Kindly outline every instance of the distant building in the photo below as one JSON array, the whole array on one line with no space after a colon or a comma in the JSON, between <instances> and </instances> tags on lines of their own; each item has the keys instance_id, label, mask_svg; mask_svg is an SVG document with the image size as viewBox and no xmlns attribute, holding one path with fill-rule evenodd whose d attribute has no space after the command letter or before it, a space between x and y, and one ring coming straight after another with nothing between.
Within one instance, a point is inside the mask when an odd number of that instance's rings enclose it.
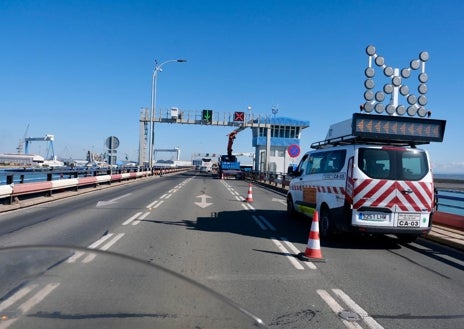
<instances>
[{"instance_id":1,"label":"distant building","mask_svg":"<svg viewBox=\"0 0 464 329\"><path fill-rule=\"evenodd\" d=\"M23 167L27 167L42 166L45 160L43 156L31 154L0 154L0 165L5 166Z\"/></svg>"},{"instance_id":2,"label":"distant building","mask_svg":"<svg viewBox=\"0 0 464 329\"><path fill-rule=\"evenodd\" d=\"M301 131L309 126L310 122L283 117L274 117L260 123L269 125L269 128L265 127L252 127L252 134L253 138L251 146L255 147L255 169L263 172L280 173L284 173L293 160L287 152L289 146L294 145L300 146ZM266 154L269 149L268 159L266 159ZM268 167L266 169L266 163L268 163Z\"/></svg>"}]
</instances>

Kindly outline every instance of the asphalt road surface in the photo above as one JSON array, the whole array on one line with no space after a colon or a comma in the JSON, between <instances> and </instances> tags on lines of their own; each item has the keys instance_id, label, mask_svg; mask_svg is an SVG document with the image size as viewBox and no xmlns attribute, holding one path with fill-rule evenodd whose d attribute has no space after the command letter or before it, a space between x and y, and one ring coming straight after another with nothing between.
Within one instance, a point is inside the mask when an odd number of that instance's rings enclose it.
<instances>
[{"instance_id":1,"label":"asphalt road surface","mask_svg":"<svg viewBox=\"0 0 464 329\"><path fill-rule=\"evenodd\" d=\"M116 260L99 252L63 251L40 253L32 256L25 252L4 259L18 268L9 271L10 266L1 266L0 273L3 282L0 286L0 328L45 328L55 321L73 322L74 326L105 327L104 320L116 320L123 327L137 327L163 321L158 326L187 327L179 322L180 315L201 307L211 310L208 321L224 318L229 322L236 317L232 311L212 311L218 304L211 296L201 299L197 292L184 287L181 283L171 285L163 273L151 274L141 264L156 264L187 277L223 295L261 319L272 328L464 328L464 256L462 252L421 239L414 243L403 245L394 236L340 236L329 241L320 241L324 261L306 262L295 256L306 249L311 223L307 220L289 220L286 216L285 196L258 186L252 186L252 202L245 202L250 187L247 181L214 179L210 174L188 172L173 175L146 179L128 184L22 209L0 214L0 247L27 245L69 245L107 251L134 257L143 262L133 264L125 258ZM45 260L33 271L21 262L28 259ZM168 306L176 308L176 314L167 310ZM226 325L216 323L217 329ZM209 327L203 323L197 327Z\"/></svg>"}]
</instances>

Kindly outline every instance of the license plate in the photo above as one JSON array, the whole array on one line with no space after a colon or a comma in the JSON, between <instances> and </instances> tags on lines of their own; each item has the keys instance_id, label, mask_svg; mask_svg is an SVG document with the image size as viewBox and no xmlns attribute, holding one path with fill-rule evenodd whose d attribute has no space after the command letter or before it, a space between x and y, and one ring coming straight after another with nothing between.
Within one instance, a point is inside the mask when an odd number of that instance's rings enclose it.
<instances>
[{"instance_id":1,"label":"license plate","mask_svg":"<svg viewBox=\"0 0 464 329\"><path fill-rule=\"evenodd\" d=\"M361 213L359 214L359 218L360 220L371 221L386 221L388 218L388 214L384 213Z\"/></svg>"},{"instance_id":2,"label":"license plate","mask_svg":"<svg viewBox=\"0 0 464 329\"><path fill-rule=\"evenodd\" d=\"M398 227L418 227L420 226L420 222L417 220L398 220Z\"/></svg>"},{"instance_id":3,"label":"license plate","mask_svg":"<svg viewBox=\"0 0 464 329\"><path fill-rule=\"evenodd\" d=\"M399 213L398 216L398 221L397 226L400 227L412 227L412 228L416 227L420 227L420 220L421 214L417 213Z\"/></svg>"}]
</instances>

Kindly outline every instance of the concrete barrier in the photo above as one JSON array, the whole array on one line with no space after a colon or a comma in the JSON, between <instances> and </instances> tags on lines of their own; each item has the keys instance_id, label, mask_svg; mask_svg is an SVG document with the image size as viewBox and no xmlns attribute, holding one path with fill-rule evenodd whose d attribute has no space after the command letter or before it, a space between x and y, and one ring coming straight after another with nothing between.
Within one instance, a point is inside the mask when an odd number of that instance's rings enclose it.
<instances>
[{"instance_id":1,"label":"concrete barrier","mask_svg":"<svg viewBox=\"0 0 464 329\"><path fill-rule=\"evenodd\" d=\"M1 185L0 188L0 199L8 197L10 197L13 191L13 188L9 185Z\"/></svg>"},{"instance_id":2,"label":"concrete barrier","mask_svg":"<svg viewBox=\"0 0 464 329\"><path fill-rule=\"evenodd\" d=\"M52 182L52 190L60 189L64 189L68 188L77 187L79 182L80 181L76 178L73 178L69 179L64 179L53 181Z\"/></svg>"},{"instance_id":3,"label":"concrete barrier","mask_svg":"<svg viewBox=\"0 0 464 329\"><path fill-rule=\"evenodd\" d=\"M50 181L45 181L43 182L34 182L30 183L14 184L13 187L12 196L22 195L26 194L42 192L51 191L52 189L52 182Z\"/></svg>"},{"instance_id":4,"label":"concrete barrier","mask_svg":"<svg viewBox=\"0 0 464 329\"><path fill-rule=\"evenodd\" d=\"M434 213L433 218L433 222L431 223L434 223L446 226L464 231L464 216L443 212L438 211Z\"/></svg>"}]
</instances>

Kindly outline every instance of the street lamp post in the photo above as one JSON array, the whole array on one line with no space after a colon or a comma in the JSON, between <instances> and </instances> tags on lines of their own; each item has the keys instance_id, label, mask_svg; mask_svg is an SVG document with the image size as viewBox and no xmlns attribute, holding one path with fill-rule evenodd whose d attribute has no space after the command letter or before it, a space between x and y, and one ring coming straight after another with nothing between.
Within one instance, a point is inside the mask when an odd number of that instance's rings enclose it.
<instances>
[{"instance_id":1,"label":"street lamp post","mask_svg":"<svg viewBox=\"0 0 464 329\"><path fill-rule=\"evenodd\" d=\"M182 63L187 61L184 59L177 59L173 60L168 60L158 65L156 61L152 77L152 87L151 104L150 127L150 134L151 136L149 144L149 167L151 171L153 169L154 141L154 119L156 104L156 84L158 72L162 71L162 68L165 64L173 62L178 62Z\"/></svg>"}]
</instances>

